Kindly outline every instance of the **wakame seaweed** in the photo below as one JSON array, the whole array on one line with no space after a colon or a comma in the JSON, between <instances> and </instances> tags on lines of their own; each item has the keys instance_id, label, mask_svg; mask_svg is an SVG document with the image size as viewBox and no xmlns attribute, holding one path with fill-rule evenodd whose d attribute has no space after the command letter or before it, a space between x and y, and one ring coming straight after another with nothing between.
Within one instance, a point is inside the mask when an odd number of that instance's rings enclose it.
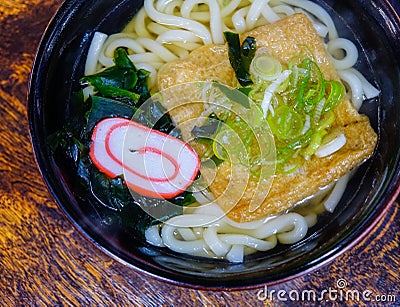
<instances>
[{"instance_id":1,"label":"wakame seaweed","mask_svg":"<svg viewBox=\"0 0 400 307\"><path fill-rule=\"evenodd\" d=\"M86 76L81 79L81 83L89 83L97 91L99 96L112 98L134 106L141 104L149 98L150 98L150 93L147 86L148 72L142 69L137 70L136 68L127 55L126 51L122 48L118 48L115 52L114 57L114 61L115 65L93 75Z\"/></svg>"},{"instance_id":2,"label":"wakame seaweed","mask_svg":"<svg viewBox=\"0 0 400 307\"><path fill-rule=\"evenodd\" d=\"M251 62L255 55L256 51L256 40L252 37L247 37L240 45L240 39L238 33L228 32L224 32L225 38L228 44L228 54L231 65L235 72L236 77L239 82L241 86L245 87L253 84L249 71Z\"/></svg>"},{"instance_id":3,"label":"wakame seaweed","mask_svg":"<svg viewBox=\"0 0 400 307\"><path fill-rule=\"evenodd\" d=\"M213 86L217 87L227 98L241 105L247 109L250 109L250 102L248 96L247 96L245 91L238 89L232 89L224 85L217 82L213 82Z\"/></svg>"},{"instance_id":4,"label":"wakame seaweed","mask_svg":"<svg viewBox=\"0 0 400 307\"><path fill-rule=\"evenodd\" d=\"M88 197L95 211L103 221L107 220L111 224L116 223L133 228L143 235L145 228L155 221L140 208L139 204L149 203L153 206L160 206L163 200L145 197L130 191L125 184L122 176L110 178L96 168L89 157L92 132L96 124L103 119L111 117L120 117L132 119L146 126L180 138L180 133L159 101L149 101L150 93L147 84L149 72L142 70L138 70L130 60L124 48L119 48L115 51L114 58L115 65L91 76L86 76L81 79L82 86L92 85L95 93L85 101L81 90L73 94L66 113L66 123L62 129L50 135L47 140L51 152L71 168L73 174L77 174L79 179L72 182L73 187L78 197L84 198ZM195 201L190 192L185 192L167 201L178 205L176 214L182 213L183 207ZM170 214L164 217L163 220L169 218Z\"/></svg>"},{"instance_id":5,"label":"wakame seaweed","mask_svg":"<svg viewBox=\"0 0 400 307\"><path fill-rule=\"evenodd\" d=\"M222 121L217 118L211 117L210 116L202 126L194 126L191 132L192 136L197 139L208 139L212 140L215 136L220 126Z\"/></svg>"}]
</instances>

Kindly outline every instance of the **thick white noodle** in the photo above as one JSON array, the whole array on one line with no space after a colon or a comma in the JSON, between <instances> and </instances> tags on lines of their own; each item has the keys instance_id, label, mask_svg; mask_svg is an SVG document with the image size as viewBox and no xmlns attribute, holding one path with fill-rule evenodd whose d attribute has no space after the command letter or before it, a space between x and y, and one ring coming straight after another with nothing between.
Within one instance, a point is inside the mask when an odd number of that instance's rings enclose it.
<instances>
[{"instance_id":1,"label":"thick white noodle","mask_svg":"<svg viewBox=\"0 0 400 307\"><path fill-rule=\"evenodd\" d=\"M288 4L292 6L301 8L307 11L312 14L322 22L329 30L329 38L330 40L334 39L338 37L338 34L334 23L331 17L327 11L317 4L314 3L310 1L304 0L279 0L283 3L284 3Z\"/></svg>"},{"instance_id":2,"label":"thick white noodle","mask_svg":"<svg viewBox=\"0 0 400 307\"><path fill-rule=\"evenodd\" d=\"M268 0L253 0L253 2L251 5L246 17L246 27L247 29L251 29L254 28L261 14L261 12L265 4L267 7Z\"/></svg>"},{"instance_id":3,"label":"thick white noodle","mask_svg":"<svg viewBox=\"0 0 400 307\"><path fill-rule=\"evenodd\" d=\"M161 12L165 12L165 11L168 6L168 4L172 1L168 0L158 0L157 2L156 0L155 7L156 9Z\"/></svg>"},{"instance_id":4,"label":"thick white noodle","mask_svg":"<svg viewBox=\"0 0 400 307\"><path fill-rule=\"evenodd\" d=\"M240 34L245 32L247 30L247 26L245 18L245 16L248 12L249 11L249 7L245 7L238 10L233 14L232 19L233 24L236 31L236 32L240 33Z\"/></svg>"},{"instance_id":5,"label":"thick white noodle","mask_svg":"<svg viewBox=\"0 0 400 307\"><path fill-rule=\"evenodd\" d=\"M242 245L235 245L237 244L233 245L229 252L227 253L225 258L229 261L233 263L239 263L243 262L244 256L244 246Z\"/></svg>"},{"instance_id":6,"label":"thick white noodle","mask_svg":"<svg viewBox=\"0 0 400 307\"><path fill-rule=\"evenodd\" d=\"M202 205L196 208L195 209L194 213L197 214L210 215L218 217L222 217L219 221L226 223L225 226L228 225L238 229L247 230L257 229L263 225L269 220L271 220L276 217L270 217L263 219L253 221L249 222L241 222L243 223L236 222L226 216L221 208L216 204L212 202L206 201L206 205Z\"/></svg>"},{"instance_id":7,"label":"thick white noodle","mask_svg":"<svg viewBox=\"0 0 400 307\"><path fill-rule=\"evenodd\" d=\"M147 242L155 246L162 247L164 247L163 239L161 238L160 233L159 225L155 225L148 227L145 232L145 237Z\"/></svg>"},{"instance_id":8,"label":"thick white noodle","mask_svg":"<svg viewBox=\"0 0 400 307\"><path fill-rule=\"evenodd\" d=\"M258 228L251 231L251 235L255 237L260 239L264 238L268 238L269 236L274 235L281 233L285 233L290 234L287 236L295 236L297 235L300 239L305 236L308 228L304 217L299 214L291 212L277 217L267 222Z\"/></svg>"},{"instance_id":9,"label":"thick white noodle","mask_svg":"<svg viewBox=\"0 0 400 307\"><path fill-rule=\"evenodd\" d=\"M175 44L169 46L169 50L175 54L178 58L185 58L189 55L189 51L184 48L181 47Z\"/></svg>"},{"instance_id":10,"label":"thick white noodle","mask_svg":"<svg viewBox=\"0 0 400 307\"><path fill-rule=\"evenodd\" d=\"M214 215L200 214L195 213L191 214L188 214L178 215L171 218L165 223L175 227L201 227L205 226L209 227L215 225L219 225L218 221L217 223L218 218Z\"/></svg>"},{"instance_id":11,"label":"thick white noodle","mask_svg":"<svg viewBox=\"0 0 400 307\"><path fill-rule=\"evenodd\" d=\"M121 35L119 34L116 34L109 36L107 42L104 46L104 52L103 50L104 55L110 58L113 58L114 52L117 48L122 47L128 48L129 49L138 54L146 52L145 48L137 41L132 37L129 37L125 34Z\"/></svg>"},{"instance_id":12,"label":"thick white noodle","mask_svg":"<svg viewBox=\"0 0 400 307\"><path fill-rule=\"evenodd\" d=\"M352 67L356 64L358 57L358 50L354 43L347 39L343 38L335 38L337 39L330 40L327 45L327 51L332 55L332 59L334 63L335 68L338 70L342 70L347 69ZM343 54L343 58L338 58L337 54Z\"/></svg>"},{"instance_id":13,"label":"thick white noodle","mask_svg":"<svg viewBox=\"0 0 400 307\"><path fill-rule=\"evenodd\" d=\"M156 54L166 62L168 62L173 61L178 59L178 57L171 52L165 47L161 44L149 38L137 38L137 42L143 46L148 50Z\"/></svg>"},{"instance_id":14,"label":"thick white noodle","mask_svg":"<svg viewBox=\"0 0 400 307\"><path fill-rule=\"evenodd\" d=\"M193 230L190 228L178 228L177 231L182 238L182 239L186 241L195 240L197 239L197 237Z\"/></svg>"},{"instance_id":15,"label":"thick white noodle","mask_svg":"<svg viewBox=\"0 0 400 307\"><path fill-rule=\"evenodd\" d=\"M263 240L244 234L221 234L219 237L221 241L232 246L235 245L241 245L253 248L254 249L260 251L266 251L271 249L275 247L277 243L277 240L275 235L270 236L270 237Z\"/></svg>"},{"instance_id":16,"label":"thick white noodle","mask_svg":"<svg viewBox=\"0 0 400 307\"><path fill-rule=\"evenodd\" d=\"M167 224L162 227L161 235L163 242L167 247L176 252L188 254L193 254L197 253L206 249L206 245L203 239L199 239L190 241L186 241L177 239L175 233L175 228L172 226Z\"/></svg>"},{"instance_id":17,"label":"thick white noodle","mask_svg":"<svg viewBox=\"0 0 400 307\"><path fill-rule=\"evenodd\" d=\"M95 32L93 39L89 48L84 71L85 75L90 75L96 73L98 70L98 62L104 43L106 40L108 36L106 34L99 32Z\"/></svg>"},{"instance_id":18,"label":"thick white noodle","mask_svg":"<svg viewBox=\"0 0 400 307\"><path fill-rule=\"evenodd\" d=\"M287 5L277 5L272 8L274 12L281 16L286 17L295 14L295 11L291 6Z\"/></svg>"},{"instance_id":19,"label":"thick white noodle","mask_svg":"<svg viewBox=\"0 0 400 307\"><path fill-rule=\"evenodd\" d=\"M291 216L292 220L290 222L294 223L293 224L292 229L288 231L279 233L277 235L278 241L283 244L292 244L297 242L304 238L306 236L308 229L308 227L306 219L302 216L298 214L295 215L297 216Z\"/></svg>"},{"instance_id":20,"label":"thick white noodle","mask_svg":"<svg viewBox=\"0 0 400 307\"><path fill-rule=\"evenodd\" d=\"M228 4L221 9L221 17L227 17L227 16L232 14L240 4L243 1L241 0L231 0Z\"/></svg>"},{"instance_id":21,"label":"thick white noodle","mask_svg":"<svg viewBox=\"0 0 400 307\"><path fill-rule=\"evenodd\" d=\"M156 9L161 12L167 13L168 14L172 14L175 8L179 7L182 3L182 0L160 0L156 2Z\"/></svg>"},{"instance_id":22,"label":"thick white noodle","mask_svg":"<svg viewBox=\"0 0 400 307\"><path fill-rule=\"evenodd\" d=\"M285 244L291 244L300 240L305 237L308 229L308 224L313 225L316 219L312 213L304 217L296 213L289 213L267 220L264 219L248 223L237 223L225 217L217 221L214 214L208 215L196 213L192 214L185 214L172 218L162 226L161 235L159 233L159 228L154 226L148 228L145 234L147 241L151 244L158 246L163 246L163 244L176 252L197 255L201 253L210 257L222 257L231 259L237 262L243 261L244 252L245 248L249 248L253 251L266 251L275 247L278 242ZM193 227L193 225L199 224L200 220L203 227Z\"/></svg>"},{"instance_id":23,"label":"thick white noodle","mask_svg":"<svg viewBox=\"0 0 400 307\"><path fill-rule=\"evenodd\" d=\"M380 93L380 91L369 82L359 71L353 68L347 69L347 71L351 73L352 73L356 76L357 76L360 81L361 81L362 87L364 94L367 99L371 99L377 97Z\"/></svg>"},{"instance_id":24,"label":"thick white noodle","mask_svg":"<svg viewBox=\"0 0 400 307\"><path fill-rule=\"evenodd\" d=\"M314 23L313 24L315 29L320 37L326 37L326 34L327 36L329 30L328 29L326 26L321 24L321 23L316 22Z\"/></svg>"},{"instance_id":25,"label":"thick white noodle","mask_svg":"<svg viewBox=\"0 0 400 307\"><path fill-rule=\"evenodd\" d=\"M315 213L309 213L309 214L304 216L304 218L306 221L308 228L311 228L312 226L316 225L318 220L317 218L317 214Z\"/></svg>"},{"instance_id":26,"label":"thick white noodle","mask_svg":"<svg viewBox=\"0 0 400 307\"><path fill-rule=\"evenodd\" d=\"M191 18L190 14L194 6L201 3L205 3L209 5L210 26L213 42L213 43L218 44L223 44L224 42L222 24L222 18L220 10L220 6L216 0L186 0L183 4L181 8L181 12L182 16L188 19Z\"/></svg>"},{"instance_id":27,"label":"thick white noodle","mask_svg":"<svg viewBox=\"0 0 400 307\"><path fill-rule=\"evenodd\" d=\"M165 25L174 26L186 29L192 31L197 35L203 40L204 44L211 44L212 40L211 35L209 31L205 26L200 23L183 17L165 14L158 12L154 7L154 0L146 0L144 3L144 7L149 17L155 21Z\"/></svg>"},{"instance_id":28,"label":"thick white noodle","mask_svg":"<svg viewBox=\"0 0 400 307\"><path fill-rule=\"evenodd\" d=\"M320 158L326 157L336 152L342 148L346 143L346 138L344 134L340 132L340 134L327 144L323 144L319 147L315 153L316 156Z\"/></svg>"},{"instance_id":29,"label":"thick white noodle","mask_svg":"<svg viewBox=\"0 0 400 307\"><path fill-rule=\"evenodd\" d=\"M182 30L169 30L163 33L162 33L157 37L156 41L160 43L166 43L177 42L177 41L185 43L190 42L199 42L199 38L191 32L190 31Z\"/></svg>"},{"instance_id":30,"label":"thick white noodle","mask_svg":"<svg viewBox=\"0 0 400 307\"><path fill-rule=\"evenodd\" d=\"M352 72L348 70L343 70L345 71L338 71L340 77L347 85L350 90L351 96L351 101L354 107L358 110L359 110L362 104L364 97L364 93L362 84L361 80L357 77L357 75Z\"/></svg>"},{"instance_id":31,"label":"thick white noodle","mask_svg":"<svg viewBox=\"0 0 400 307\"><path fill-rule=\"evenodd\" d=\"M297 13L302 13L306 15L309 18L318 34L321 38L324 38L328 36L329 30L327 26L319 22L313 16L303 9L300 9L296 8L295 11Z\"/></svg>"},{"instance_id":32,"label":"thick white noodle","mask_svg":"<svg viewBox=\"0 0 400 307\"><path fill-rule=\"evenodd\" d=\"M135 31L138 35L138 37L151 37L151 35L147 29L146 25L145 20L147 16L147 13L144 8L141 8L135 16L134 21L134 27Z\"/></svg>"},{"instance_id":33,"label":"thick white noodle","mask_svg":"<svg viewBox=\"0 0 400 307\"><path fill-rule=\"evenodd\" d=\"M154 67L158 68L163 65L163 60L157 55L153 53L149 52L138 54L133 54L129 55L130 60L136 65L139 63L151 63ZM115 65L112 63L114 63L112 58L106 57L104 55L100 55L99 62L106 66L110 66Z\"/></svg>"},{"instance_id":34,"label":"thick white noodle","mask_svg":"<svg viewBox=\"0 0 400 307\"><path fill-rule=\"evenodd\" d=\"M264 1L264 4L265 4L263 8L262 6L261 13L262 15L268 23L272 23L278 21L280 18L270 6L266 3L265 2L269 2L268 1Z\"/></svg>"},{"instance_id":35,"label":"thick white noodle","mask_svg":"<svg viewBox=\"0 0 400 307\"><path fill-rule=\"evenodd\" d=\"M328 197L324 202L324 206L328 212L332 213L335 209L341 198L347 186L347 184L351 177L351 173L347 173L342 177L338 180L329 196Z\"/></svg>"},{"instance_id":36,"label":"thick white noodle","mask_svg":"<svg viewBox=\"0 0 400 307\"><path fill-rule=\"evenodd\" d=\"M229 244L222 242L217 233L218 229L216 226L211 226L204 229L203 236L204 240L208 246L211 251L218 257L221 257L227 254L231 247Z\"/></svg>"},{"instance_id":37,"label":"thick white noodle","mask_svg":"<svg viewBox=\"0 0 400 307\"><path fill-rule=\"evenodd\" d=\"M176 42L173 44L184 49L188 50L189 52L194 50L202 46L200 43L183 42L178 42L180 41Z\"/></svg>"},{"instance_id":38,"label":"thick white noodle","mask_svg":"<svg viewBox=\"0 0 400 307\"><path fill-rule=\"evenodd\" d=\"M165 32L172 30L168 27L155 22L149 22L147 25L148 30L154 35L158 36L164 33ZM187 32L189 32L193 34L193 35L197 37L193 32L189 31ZM188 31L186 30L181 30L184 31Z\"/></svg>"},{"instance_id":39,"label":"thick white noodle","mask_svg":"<svg viewBox=\"0 0 400 307\"><path fill-rule=\"evenodd\" d=\"M179 6L180 8L184 0L172 0L174 1L169 1L168 5L165 7L164 12L166 14L174 15L175 10L179 10Z\"/></svg>"}]
</instances>

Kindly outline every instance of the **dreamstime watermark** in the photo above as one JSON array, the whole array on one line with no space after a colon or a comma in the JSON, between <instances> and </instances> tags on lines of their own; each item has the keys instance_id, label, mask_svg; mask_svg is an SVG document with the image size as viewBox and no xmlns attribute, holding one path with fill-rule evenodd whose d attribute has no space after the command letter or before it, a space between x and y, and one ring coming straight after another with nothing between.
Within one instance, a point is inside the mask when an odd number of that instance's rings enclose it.
<instances>
[{"instance_id":1,"label":"dreamstime watermark","mask_svg":"<svg viewBox=\"0 0 400 307\"><path fill-rule=\"evenodd\" d=\"M337 301L344 302L348 301L359 302L378 302L391 303L396 302L396 296L393 294L386 294L376 295L373 291L366 289L361 291L348 288L348 282L344 279L337 279L335 287L330 287L326 289L318 290L309 289L301 290L294 289L292 290L282 290L269 289L266 285L264 288L257 291L257 299L261 301L265 301L267 300L272 301L276 300L281 301L306 301L314 302L323 301Z\"/></svg>"}]
</instances>

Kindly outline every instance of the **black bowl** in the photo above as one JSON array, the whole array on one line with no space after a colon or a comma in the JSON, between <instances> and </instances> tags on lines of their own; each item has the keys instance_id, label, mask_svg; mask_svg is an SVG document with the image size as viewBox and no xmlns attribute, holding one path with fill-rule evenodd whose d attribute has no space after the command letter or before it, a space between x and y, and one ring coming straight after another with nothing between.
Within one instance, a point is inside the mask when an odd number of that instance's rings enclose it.
<instances>
[{"instance_id":1,"label":"black bowl","mask_svg":"<svg viewBox=\"0 0 400 307\"><path fill-rule=\"evenodd\" d=\"M265 284L272 284L295 277L327 263L362 239L369 232L396 198L399 192L400 172L399 158L400 154L400 19L387 1L372 0L338 1L333 0L317 1L330 11L339 25L341 35L353 39L362 51L357 67L382 90L379 98L365 102L361 111L369 116L373 127L380 137L374 156L360 167L348 186L343 198L333 214L323 214L317 225L310 229L308 236L300 242L291 246L279 247L268 253L258 253L251 256L242 264L232 264L222 261L197 259L150 246L115 216L101 214L95 201L86 197L75 187L76 174L70 172L70 166L62 159L56 159L52 156L46 143L48 135L61 128L67 118L72 115L68 103L72 93L77 89L79 79L83 74L84 61L93 33L98 30L108 34L117 33L142 5L141 1L123 0L101 0L95 1L67 0L54 17L43 37L32 72L28 106L31 137L38 164L49 189L62 210L82 234L103 251L132 268L160 279L184 286L213 289L230 289L249 288Z\"/></svg>"}]
</instances>

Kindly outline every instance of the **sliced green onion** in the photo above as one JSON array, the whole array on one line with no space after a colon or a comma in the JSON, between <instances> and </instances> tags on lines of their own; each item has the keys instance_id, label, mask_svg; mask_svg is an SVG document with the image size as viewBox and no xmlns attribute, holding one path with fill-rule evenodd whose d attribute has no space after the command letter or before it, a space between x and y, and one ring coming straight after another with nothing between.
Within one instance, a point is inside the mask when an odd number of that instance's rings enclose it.
<instances>
[{"instance_id":1,"label":"sliced green onion","mask_svg":"<svg viewBox=\"0 0 400 307\"><path fill-rule=\"evenodd\" d=\"M262 107L264 113L264 117L266 117L268 112L268 109L270 109L272 98L274 97L275 93L277 90L281 85L283 83L288 79L291 74L291 70L286 70L279 74L279 75L265 90L263 99L261 103L261 109Z\"/></svg>"},{"instance_id":2,"label":"sliced green onion","mask_svg":"<svg viewBox=\"0 0 400 307\"><path fill-rule=\"evenodd\" d=\"M260 102L263 100L264 94L266 89L270 83L264 82L258 82L260 83L256 83L251 89L248 95L250 99L251 99L256 102Z\"/></svg>"},{"instance_id":3,"label":"sliced green onion","mask_svg":"<svg viewBox=\"0 0 400 307\"><path fill-rule=\"evenodd\" d=\"M328 96L324 107L324 112L327 112L336 108L340 103L345 93L345 89L341 82L335 81L326 81L326 91Z\"/></svg>"},{"instance_id":4,"label":"sliced green onion","mask_svg":"<svg viewBox=\"0 0 400 307\"><path fill-rule=\"evenodd\" d=\"M316 133L313 134L310 141L309 145L306 147L302 153L305 158L307 159L316 153L322 142L323 138L327 133L325 130L321 130Z\"/></svg>"},{"instance_id":5,"label":"sliced green onion","mask_svg":"<svg viewBox=\"0 0 400 307\"><path fill-rule=\"evenodd\" d=\"M306 102L306 104L310 105L314 105L323 99L323 98L325 94L325 81L322 73L319 67L316 62L312 61L311 64L311 82L310 87L306 94L304 98Z\"/></svg>"},{"instance_id":6,"label":"sliced green onion","mask_svg":"<svg viewBox=\"0 0 400 307\"><path fill-rule=\"evenodd\" d=\"M203 151L199 153L200 160L201 162L205 162L210 159L214 156L213 145L213 141L210 139L196 139L196 142L202 144L204 144L204 148L205 147Z\"/></svg>"},{"instance_id":7,"label":"sliced green onion","mask_svg":"<svg viewBox=\"0 0 400 307\"><path fill-rule=\"evenodd\" d=\"M312 156L322 157L330 154L340 149L345 143L345 138L343 134L332 133L331 126L335 120L334 110L341 102L345 94L345 89L341 82L325 80L321 70L308 49L291 59L287 65L280 63L275 57L266 54L256 55L250 65L250 74L254 84L248 85L241 91L258 104L258 108L254 108L252 103L246 119L238 118L230 114L222 120L229 129L220 129L213 144L214 156L222 160L229 160L233 163L240 163L248 168L251 174L260 176L262 165L269 162L266 152L259 149L254 130L246 126L245 121L253 123L253 127L260 127L265 119L272 133L276 147L277 171L283 173L290 173L296 170L304 159L308 159ZM222 116L218 115L220 121Z\"/></svg>"},{"instance_id":8,"label":"sliced green onion","mask_svg":"<svg viewBox=\"0 0 400 307\"><path fill-rule=\"evenodd\" d=\"M294 172L295 171L300 167L301 163L300 157L299 156L292 158L292 159L283 165L281 169L281 173L285 174L289 174Z\"/></svg>"},{"instance_id":9,"label":"sliced green onion","mask_svg":"<svg viewBox=\"0 0 400 307\"><path fill-rule=\"evenodd\" d=\"M288 149L298 149L303 148L309 144L311 140L312 136L314 132L312 131L310 131L305 134L305 135L298 138L290 143L285 147Z\"/></svg>"},{"instance_id":10,"label":"sliced green onion","mask_svg":"<svg viewBox=\"0 0 400 307\"><path fill-rule=\"evenodd\" d=\"M242 152L246 150L242 141L236 131L227 126L223 126L220 130L215 137L213 144L213 150L216 157L221 160L231 160L232 163L237 163L239 160L238 156L240 152Z\"/></svg>"},{"instance_id":11,"label":"sliced green onion","mask_svg":"<svg viewBox=\"0 0 400 307\"><path fill-rule=\"evenodd\" d=\"M323 77L322 73L319 67L315 62L308 58L305 58L301 63L298 70L300 74L298 75L299 83L296 98L296 103L298 109L304 108L307 113L311 113L313 106L323 99L325 92L325 81Z\"/></svg>"},{"instance_id":12,"label":"sliced green onion","mask_svg":"<svg viewBox=\"0 0 400 307\"><path fill-rule=\"evenodd\" d=\"M297 155L298 151L292 149L284 148L277 148L277 155L278 159L276 167L276 169L279 173L288 174L293 172L300 166L301 162L300 157Z\"/></svg>"},{"instance_id":13,"label":"sliced green onion","mask_svg":"<svg viewBox=\"0 0 400 307\"><path fill-rule=\"evenodd\" d=\"M318 149L315 153L316 156L320 158L326 157L336 152L343 147L346 143L346 138L344 134L343 133L339 133L336 137L331 140L327 142L324 139L323 143ZM326 136L329 137L329 135Z\"/></svg>"},{"instance_id":14,"label":"sliced green onion","mask_svg":"<svg viewBox=\"0 0 400 307\"><path fill-rule=\"evenodd\" d=\"M271 56L267 55L260 55L255 57L251 63L250 68L250 72L254 81L264 80L265 81L272 81L276 79L282 71L282 66L280 62L275 58Z\"/></svg>"},{"instance_id":15,"label":"sliced green onion","mask_svg":"<svg viewBox=\"0 0 400 307\"><path fill-rule=\"evenodd\" d=\"M303 62L299 65L298 74L298 81L292 86L297 90L296 101L296 108L299 109L303 109L304 107L304 99L307 89L311 76L311 61L310 59L306 59L302 61Z\"/></svg>"},{"instance_id":16,"label":"sliced green onion","mask_svg":"<svg viewBox=\"0 0 400 307\"><path fill-rule=\"evenodd\" d=\"M323 114L320 120L317 124L317 130L320 130L328 128L333 122L334 122L335 118L333 111L326 112L328 113Z\"/></svg>"},{"instance_id":17,"label":"sliced green onion","mask_svg":"<svg viewBox=\"0 0 400 307\"><path fill-rule=\"evenodd\" d=\"M304 120L301 115L292 108L286 105L282 105L275 110L274 115L268 114L267 121L274 135L278 137L278 139L283 140L295 139L301 135L304 125Z\"/></svg>"}]
</instances>

